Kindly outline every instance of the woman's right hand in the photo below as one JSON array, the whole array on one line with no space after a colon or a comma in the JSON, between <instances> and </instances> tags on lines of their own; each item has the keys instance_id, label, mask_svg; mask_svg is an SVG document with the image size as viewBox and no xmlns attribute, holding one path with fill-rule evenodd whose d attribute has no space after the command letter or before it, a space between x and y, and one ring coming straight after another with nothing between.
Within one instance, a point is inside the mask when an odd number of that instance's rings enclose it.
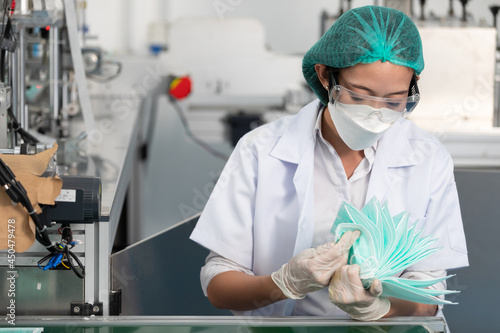
<instances>
[{"instance_id":1,"label":"woman's right hand","mask_svg":"<svg viewBox=\"0 0 500 333\"><path fill-rule=\"evenodd\" d=\"M281 290L285 296L291 299L303 299L307 293L319 290L329 285L331 279L334 273L338 268L347 264L347 258L350 249L360 235L360 231L348 231L342 235L337 243L329 242L318 247L307 249L299 253L277 271L271 274L272 279Z\"/></svg>"},{"instance_id":2,"label":"woman's right hand","mask_svg":"<svg viewBox=\"0 0 500 333\"><path fill-rule=\"evenodd\" d=\"M329 295L330 299L334 304L347 313L354 319L362 321L367 321L378 320L387 314L391 308L391 302L386 298L380 297L383 291L382 283L378 279L374 279L369 289L365 289L359 275L360 269L359 265L347 265L342 267L336 271L331 281L329 289Z\"/></svg>"}]
</instances>

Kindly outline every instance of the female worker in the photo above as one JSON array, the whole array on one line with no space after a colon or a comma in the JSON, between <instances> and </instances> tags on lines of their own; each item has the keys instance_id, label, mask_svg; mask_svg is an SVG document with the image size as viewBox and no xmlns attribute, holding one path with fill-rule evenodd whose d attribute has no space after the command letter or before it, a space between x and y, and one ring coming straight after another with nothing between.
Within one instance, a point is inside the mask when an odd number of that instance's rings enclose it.
<instances>
[{"instance_id":1,"label":"female worker","mask_svg":"<svg viewBox=\"0 0 500 333\"><path fill-rule=\"evenodd\" d=\"M323 315L353 318L359 320L376 320L385 316L402 315L428 316L437 314L437 306L379 297L382 292L380 283L376 280L368 291L363 288L358 274L359 266L346 264L347 252L359 236L358 232L346 233L336 245L330 230L342 201L350 202L359 209L374 196L382 202L387 201L391 214L407 211L418 226L439 239L434 246L442 248L437 254L415 264L399 276L411 279L425 279L445 276L446 270L469 265L451 159L444 148L435 138L421 130L405 118L417 104L419 97L416 83L424 66L421 40L416 26L403 12L383 7L367 6L347 11L307 53L303 60L304 77L319 99L304 107L297 115L283 118L252 131L240 140L223 171L191 237L195 241L211 250L201 274L202 287L211 302L217 307L254 315ZM443 281L436 289L447 289Z\"/></svg>"}]
</instances>

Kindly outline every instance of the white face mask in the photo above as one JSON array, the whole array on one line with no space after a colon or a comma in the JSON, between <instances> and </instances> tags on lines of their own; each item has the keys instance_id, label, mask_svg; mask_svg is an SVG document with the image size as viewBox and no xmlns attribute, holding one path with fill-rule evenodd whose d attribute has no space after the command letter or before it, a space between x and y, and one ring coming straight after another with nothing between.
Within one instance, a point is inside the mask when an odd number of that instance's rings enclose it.
<instances>
[{"instance_id":1,"label":"white face mask","mask_svg":"<svg viewBox=\"0 0 500 333\"><path fill-rule=\"evenodd\" d=\"M338 102L328 104L329 112L333 122L341 138L349 148L356 151L363 150L373 145L395 121L401 117L401 113L386 108L378 109L372 107L368 105L350 104L346 104Z\"/></svg>"}]
</instances>

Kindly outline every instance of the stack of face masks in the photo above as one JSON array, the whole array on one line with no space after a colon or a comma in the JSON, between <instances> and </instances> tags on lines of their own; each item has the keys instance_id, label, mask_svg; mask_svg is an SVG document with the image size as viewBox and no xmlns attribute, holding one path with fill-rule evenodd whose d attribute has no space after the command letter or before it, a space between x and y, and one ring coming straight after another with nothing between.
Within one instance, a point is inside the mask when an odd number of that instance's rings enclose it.
<instances>
[{"instance_id":1,"label":"stack of face masks","mask_svg":"<svg viewBox=\"0 0 500 333\"><path fill-rule=\"evenodd\" d=\"M337 241L345 231L361 230L361 236L352 247L349 255L348 264L358 264L360 268L360 277L365 288L369 288L375 277L381 281L383 288L382 297L394 297L423 304L456 304L449 301L439 299L435 296L455 293L459 291L425 289L454 275L436 279L424 280L412 280L394 277L393 275L401 272L410 266L439 250L431 247L435 240L431 236L421 237L421 231L416 230L414 225L408 226L409 214L404 212L392 217L389 212L387 205L381 205L374 197L360 211L350 204L343 202L331 231L336 235Z\"/></svg>"}]
</instances>

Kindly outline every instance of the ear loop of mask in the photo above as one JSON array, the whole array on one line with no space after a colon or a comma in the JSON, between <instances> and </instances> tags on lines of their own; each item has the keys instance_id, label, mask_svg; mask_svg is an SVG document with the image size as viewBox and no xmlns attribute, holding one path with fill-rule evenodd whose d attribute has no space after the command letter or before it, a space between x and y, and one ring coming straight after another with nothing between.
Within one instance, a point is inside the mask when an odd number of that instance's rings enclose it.
<instances>
[{"instance_id":1,"label":"ear loop of mask","mask_svg":"<svg viewBox=\"0 0 500 333\"><path fill-rule=\"evenodd\" d=\"M328 95L328 100L329 102L333 102L334 100L331 96L331 94L334 88L337 84L338 80L338 73L334 73L333 71L330 71L329 82L329 86L327 87Z\"/></svg>"},{"instance_id":2,"label":"ear loop of mask","mask_svg":"<svg viewBox=\"0 0 500 333\"><path fill-rule=\"evenodd\" d=\"M414 74L410 83L408 94L409 97L414 96L412 95L420 94L417 83L417 78L416 74Z\"/></svg>"},{"instance_id":3,"label":"ear loop of mask","mask_svg":"<svg viewBox=\"0 0 500 333\"><path fill-rule=\"evenodd\" d=\"M417 83L417 76L418 75L414 74L410 83L408 94L408 97L410 97L418 94L419 96L420 94ZM407 105L407 110L409 109Z\"/></svg>"}]
</instances>

